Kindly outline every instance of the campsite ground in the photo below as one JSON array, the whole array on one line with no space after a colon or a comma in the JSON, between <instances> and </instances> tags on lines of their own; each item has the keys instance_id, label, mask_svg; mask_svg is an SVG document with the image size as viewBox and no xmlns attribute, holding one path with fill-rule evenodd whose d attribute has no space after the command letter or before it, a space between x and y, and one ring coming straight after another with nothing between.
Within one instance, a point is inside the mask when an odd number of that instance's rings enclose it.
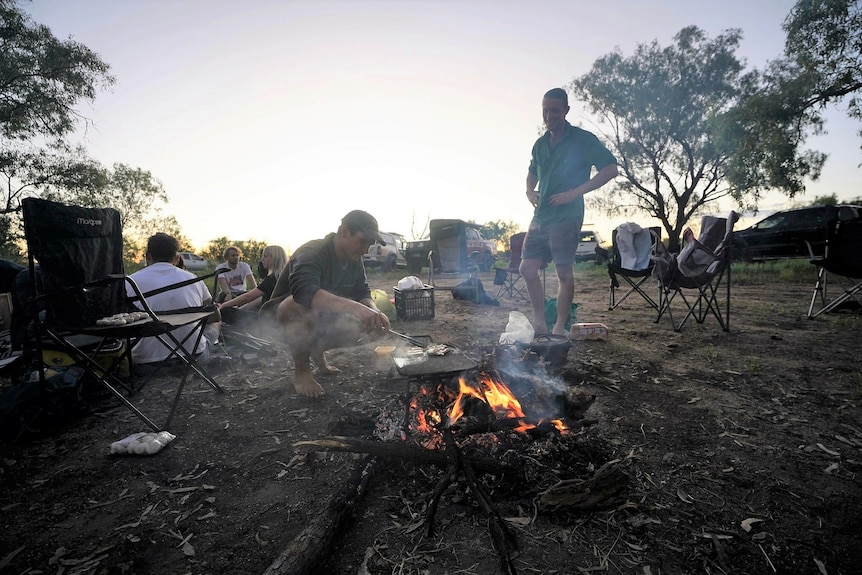
<instances>
[{"instance_id":1,"label":"campsite ground","mask_svg":"<svg viewBox=\"0 0 862 575\"><path fill-rule=\"evenodd\" d=\"M757 285L734 285L730 333L721 332L713 318L675 333L666 320L657 325L643 302L631 300L607 312L607 277L587 264L577 267L579 321L599 321L611 327L609 341L576 342L559 377L568 385L596 395L585 417L593 423L545 444L547 451L506 439L556 475L588 480L607 461L625 473L628 482L621 498L605 510L583 513L537 509L537 492L550 486L546 477L533 483L489 476L483 480L495 507L515 534L520 550L513 567L523 574L627 573L649 575L695 573L851 575L862 566L862 367L859 362L860 314L836 313L810 321L805 316L812 283L792 283L776 278ZM326 397L308 400L292 393L289 355L283 350L253 366L233 365L217 374L227 393L217 395L197 380L187 389L172 430L178 439L156 456L109 456L110 443L144 428L126 409L110 409L72 422L62 432L28 443L3 446L0 461L0 573L261 574L321 512L363 456L293 445L298 441L350 434L370 439L366 425L415 390L415 384L393 376L390 360L376 358L371 344L330 354L343 373L325 379ZM493 574L500 569L483 514L458 480L441 498L433 537L425 537L420 526L430 494L442 475L436 466L394 459L375 473L350 525L325 551L320 573ZM394 323L394 329L448 343L479 359L492 351L513 309L528 313L528 305L505 298L499 308L456 301L443 291L437 293L435 319ZM150 384L134 398L146 411L165 414L172 381L166 378ZM373 275L371 283L390 292L395 276Z\"/></svg>"}]
</instances>

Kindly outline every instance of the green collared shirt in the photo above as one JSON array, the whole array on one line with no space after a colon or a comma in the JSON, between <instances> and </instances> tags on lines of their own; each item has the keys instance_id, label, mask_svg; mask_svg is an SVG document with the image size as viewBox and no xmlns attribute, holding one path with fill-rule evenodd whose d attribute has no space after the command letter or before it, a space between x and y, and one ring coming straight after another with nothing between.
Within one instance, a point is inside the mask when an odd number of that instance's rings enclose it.
<instances>
[{"instance_id":1,"label":"green collared shirt","mask_svg":"<svg viewBox=\"0 0 862 575\"><path fill-rule=\"evenodd\" d=\"M550 142L551 135L548 131L536 141L532 149L532 158L528 171L539 178L539 200L534 212L534 218L542 224L573 219L582 220L584 215L584 200L583 195L562 206L550 206L549 201L551 196L567 191L582 184L590 179L593 165L598 170L617 162L614 156L599 140L594 134L566 123L566 130L561 140L551 149Z\"/></svg>"}]
</instances>

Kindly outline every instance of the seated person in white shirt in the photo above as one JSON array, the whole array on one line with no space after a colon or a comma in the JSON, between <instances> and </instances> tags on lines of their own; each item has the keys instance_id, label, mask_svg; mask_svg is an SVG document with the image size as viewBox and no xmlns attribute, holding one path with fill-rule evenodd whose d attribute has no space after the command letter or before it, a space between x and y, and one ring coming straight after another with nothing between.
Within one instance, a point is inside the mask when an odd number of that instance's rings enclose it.
<instances>
[{"instance_id":1,"label":"seated person in white shirt","mask_svg":"<svg viewBox=\"0 0 862 575\"><path fill-rule=\"evenodd\" d=\"M197 277L190 272L176 266L179 244L175 238L167 234L159 232L148 238L146 257L147 266L130 275L143 293ZM147 297L146 301L154 312L205 306L213 301L204 281L201 281ZM132 359L137 365L165 361L170 355L170 350L154 337L140 339L132 350ZM211 351L219 335L220 314L217 308L210 318L204 330L204 334L194 352L197 362L204 366L209 360ZM193 326L183 326L172 332L180 342L193 330ZM197 338L197 334L193 334L183 343L187 351Z\"/></svg>"},{"instance_id":2,"label":"seated person in white shirt","mask_svg":"<svg viewBox=\"0 0 862 575\"><path fill-rule=\"evenodd\" d=\"M227 301L257 287L257 282L249 264L242 260L242 250L235 246L229 246L223 251L224 262L218 265L217 269L219 273L217 280L219 291L216 302L220 303Z\"/></svg>"}]
</instances>

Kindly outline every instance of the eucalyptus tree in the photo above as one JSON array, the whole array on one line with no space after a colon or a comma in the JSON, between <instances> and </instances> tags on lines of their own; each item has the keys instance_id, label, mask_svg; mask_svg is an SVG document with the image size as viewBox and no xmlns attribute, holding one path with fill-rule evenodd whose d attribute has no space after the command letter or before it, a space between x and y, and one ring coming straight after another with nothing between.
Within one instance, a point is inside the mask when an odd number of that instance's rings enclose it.
<instances>
[{"instance_id":1,"label":"eucalyptus tree","mask_svg":"<svg viewBox=\"0 0 862 575\"><path fill-rule=\"evenodd\" d=\"M622 175L607 191L597 192L594 200L610 214L638 212L653 216L661 222L668 236L670 249L678 249L681 234L693 216L716 206L720 199L729 198L738 204L756 203L763 188L736 186L728 178L728 170L737 151L727 133L728 114L757 86L758 72L745 72L744 63L735 54L741 38L740 30L727 30L711 40L703 30L691 26L676 34L672 45L663 48L656 41L638 45L631 56L625 56L618 50L599 58L589 72L573 81L569 87L599 122L597 131L604 137L617 157Z\"/></svg>"}]
</instances>

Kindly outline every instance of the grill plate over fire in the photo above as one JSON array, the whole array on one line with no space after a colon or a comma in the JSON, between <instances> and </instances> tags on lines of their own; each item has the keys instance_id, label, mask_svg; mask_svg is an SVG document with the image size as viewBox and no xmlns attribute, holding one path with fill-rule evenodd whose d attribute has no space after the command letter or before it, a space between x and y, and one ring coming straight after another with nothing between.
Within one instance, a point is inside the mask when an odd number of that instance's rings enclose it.
<instances>
[{"instance_id":1,"label":"grill plate over fire","mask_svg":"<svg viewBox=\"0 0 862 575\"><path fill-rule=\"evenodd\" d=\"M407 377L423 378L429 376L444 376L448 374L452 375L477 368L478 363L456 348L452 348L449 352L439 355L424 353L421 348L406 348L398 347L392 353L392 358L400 375Z\"/></svg>"}]
</instances>

